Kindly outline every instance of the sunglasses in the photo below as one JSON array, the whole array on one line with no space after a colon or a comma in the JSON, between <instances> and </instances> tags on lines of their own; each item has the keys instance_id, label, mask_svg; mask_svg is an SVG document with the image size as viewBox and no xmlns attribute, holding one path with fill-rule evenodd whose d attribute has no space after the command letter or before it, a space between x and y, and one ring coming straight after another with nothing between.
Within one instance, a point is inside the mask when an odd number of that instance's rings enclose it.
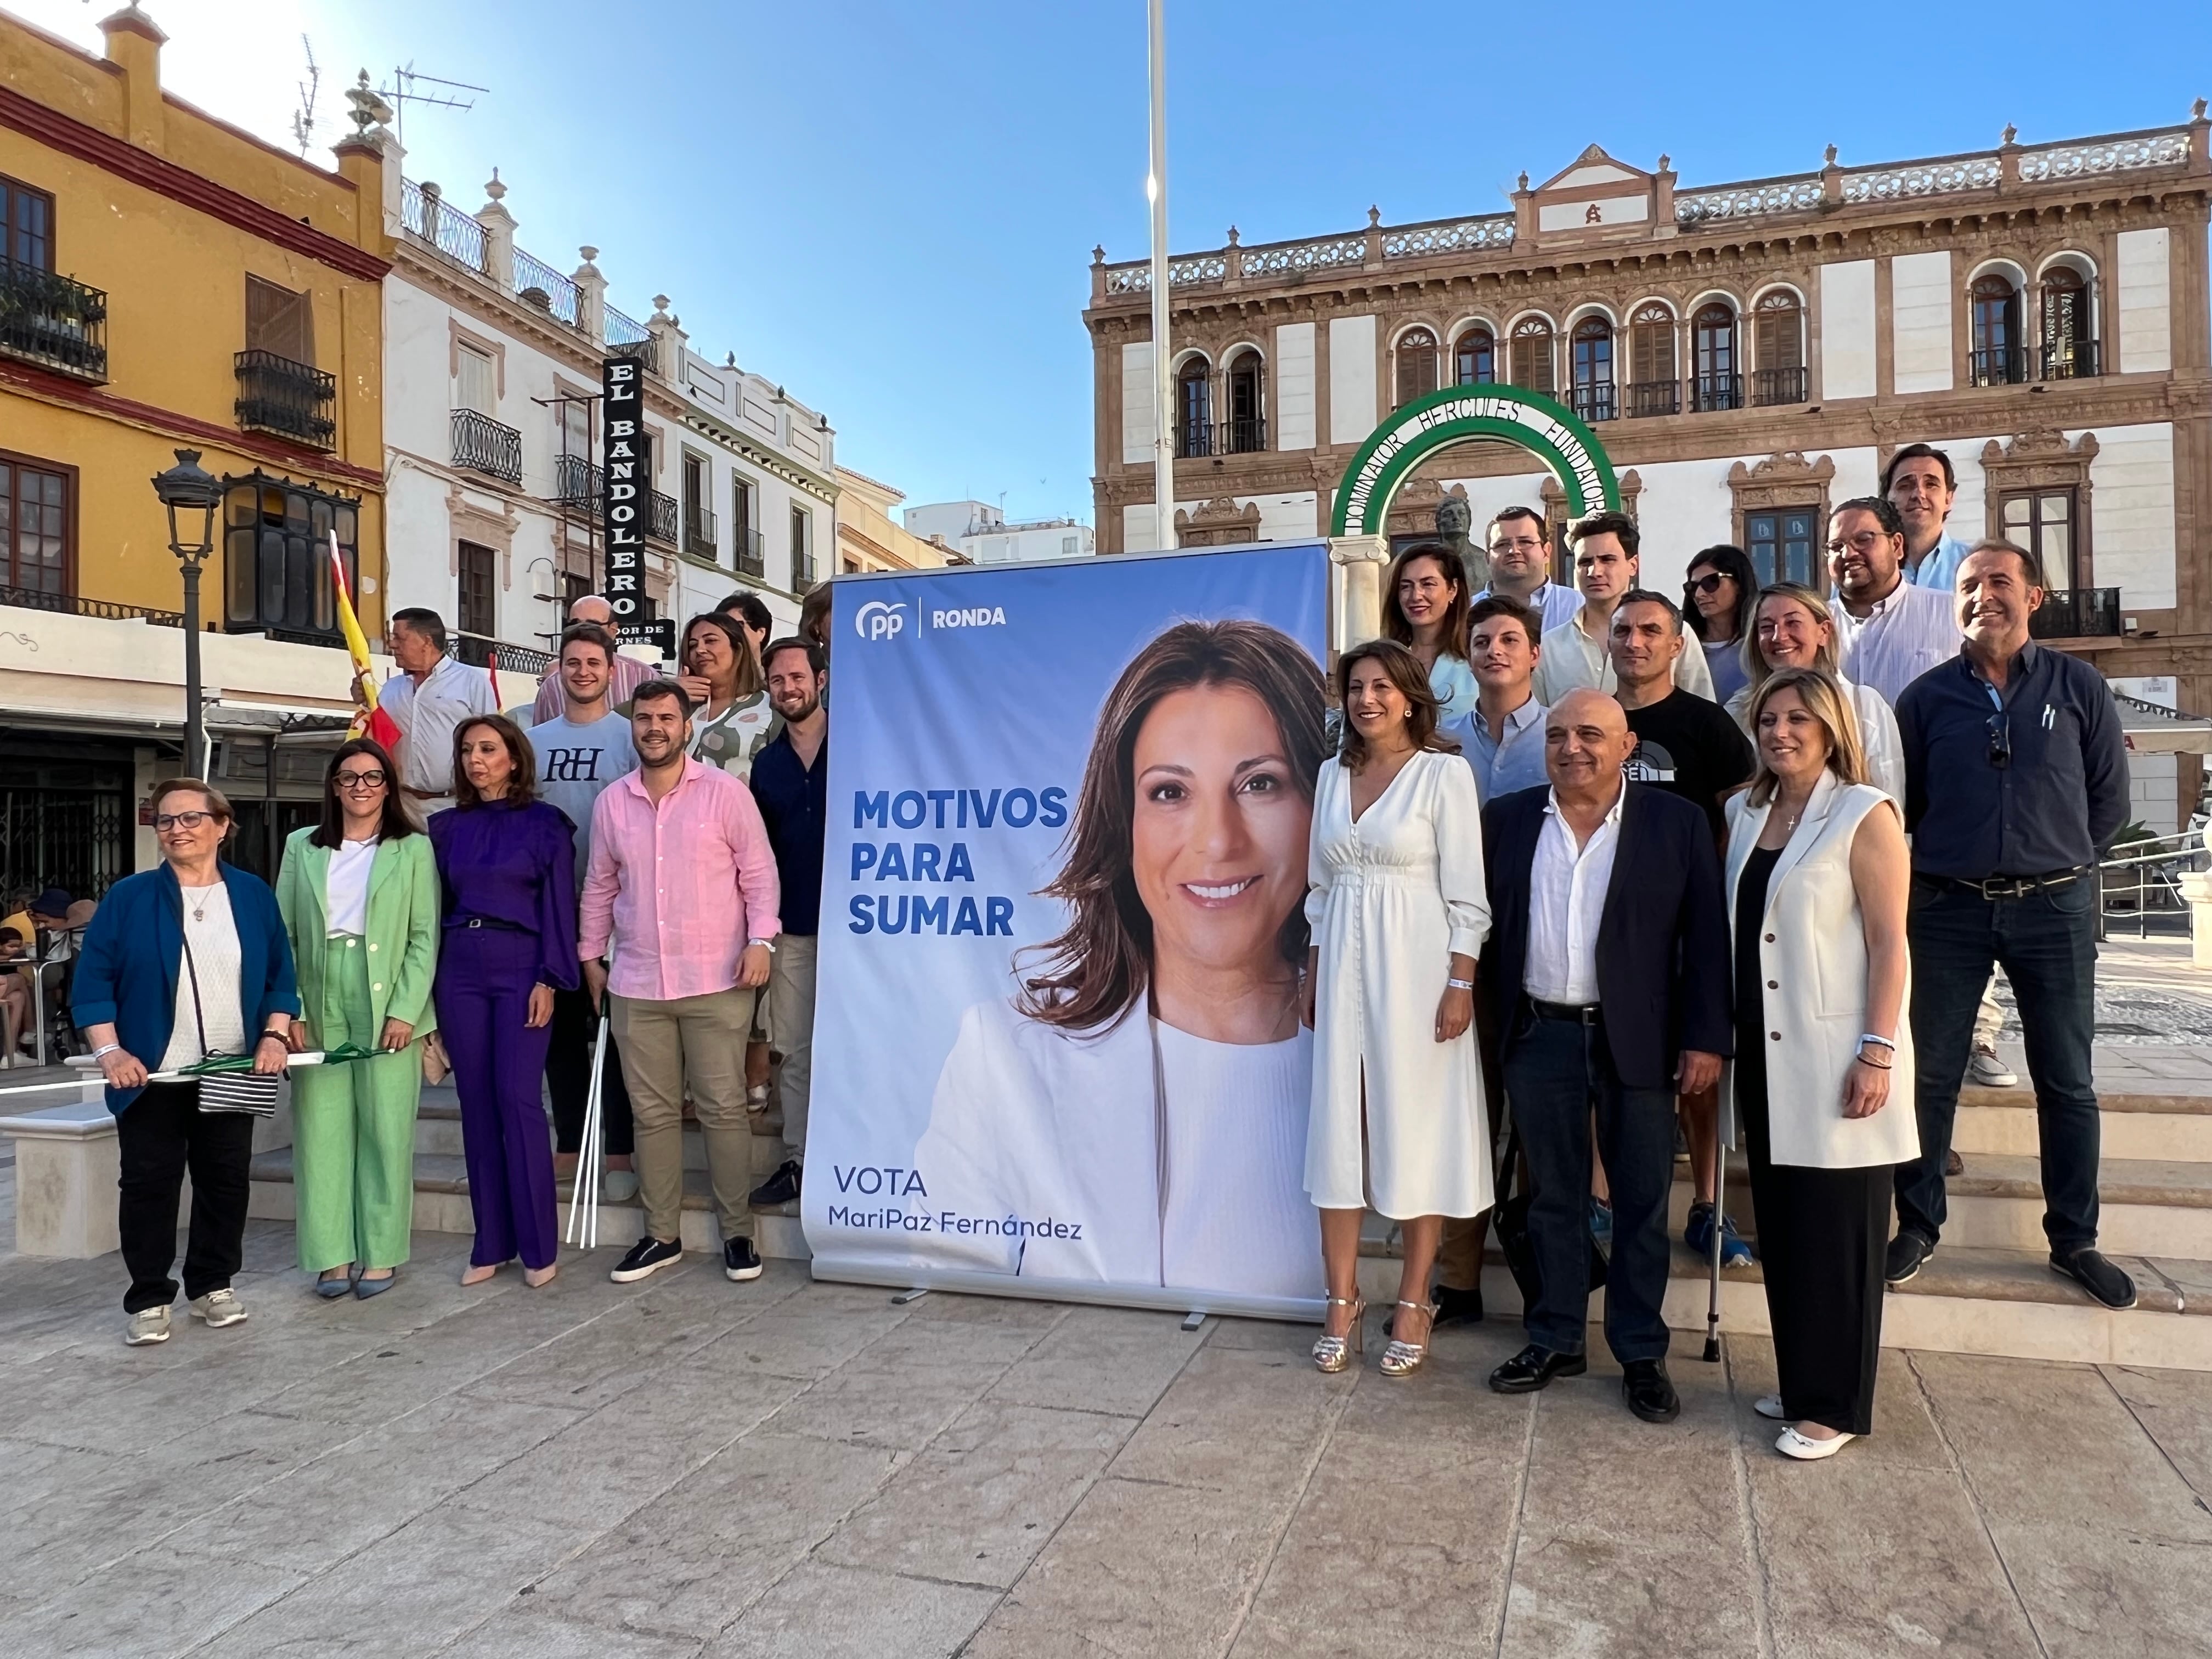
<instances>
[{"instance_id":1,"label":"sunglasses","mask_svg":"<svg viewBox=\"0 0 2212 1659\"><path fill-rule=\"evenodd\" d=\"M1698 594L1711 594L1716 592L1723 583L1729 579L1725 574L1715 572L1710 572L1704 576L1692 579L1686 583L1686 589Z\"/></svg>"},{"instance_id":2,"label":"sunglasses","mask_svg":"<svg viewBox=\"0 0 2212 1659\"><path fill-rule=\"evenodd\" d=\"M2013 754L2009 734L2009 712L1998 712L1991 714L1986 723L1988 739L1988 762L1991 767L2002 769L2008 767Z\"/></svg>"}]
</instances>

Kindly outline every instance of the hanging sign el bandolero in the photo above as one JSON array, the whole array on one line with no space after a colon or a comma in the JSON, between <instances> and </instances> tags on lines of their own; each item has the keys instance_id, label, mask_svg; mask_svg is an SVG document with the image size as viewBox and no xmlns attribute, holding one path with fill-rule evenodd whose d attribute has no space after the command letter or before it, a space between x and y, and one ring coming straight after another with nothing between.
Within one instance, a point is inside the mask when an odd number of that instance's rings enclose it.
<instances>
[{"instance_id":1,"label":"hanging sign el bandolero","mask_svg":"<svg viewBox=\"0 0 2212 1659\"><path fill-rule=\"evenodd\" d=\"M1355 537L1381 534L1391 498L1418 464L1441 450L1477 440L1501 441L1518 447L1540 459L1558 477L1573 516L1620 507L1619 488L1613 468L1591 428L1565 406L1540 394L1507 386L1457 386L1420 398L1396 410L1365 441L1346 469L1336 494L1331 535Z\"/></svg>"},{"instance_id":2,"label":"hanging sign el bandolero","mask_svg":"<svg viewBox=\"0 0 2212 1659\"><path fill-rule=\"evenodd\" d=\"M644 622L643 551L649 496L648 441L642 423L645 377L642 358L619 355L604 362L601 419L604 470L602 508L605 544L604 594L611 605L618 630L627 630Z\"/></svg>"}]
</instances>

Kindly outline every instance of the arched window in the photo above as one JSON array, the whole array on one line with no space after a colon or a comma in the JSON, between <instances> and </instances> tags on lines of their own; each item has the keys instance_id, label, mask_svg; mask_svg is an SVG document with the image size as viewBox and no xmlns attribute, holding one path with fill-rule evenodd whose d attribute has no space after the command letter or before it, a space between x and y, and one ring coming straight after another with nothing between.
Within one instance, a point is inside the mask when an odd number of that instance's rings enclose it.
<instances>
[{"instance_id":1,"label":"arched window","mask_svg":"<svg viewBox=\"0 0 2212 1659\"><path fill-rule=\"evenodd\" d=\"M1226 375L1227 415L1224 450L1228 453L1240 453L1263 451L1267 447L1264 413L1264 364L1257 351L1247 349L1237 353L1230 362Z\"/></svg>"},{"instance_id":2,"label":"arched window","mask_svg":"<svg viewBox=\"0 0 2212 1659\"><path fill-rule=\"evenodd\" d=\"M1652 302L1637 309L1631 322L1631 372L1629 413L1633 416L1679 413L1680 389L1676 361L1676 331L1674 314L1664 303Z\"/></svg>"},{"instance_id":3,"label":"arched window","mask_svg":"<svg viewBox=\"0 0 2212 1659\"><path fill-rule=\"evenodd\" d=\"M1609 319L1601 315L1589 315L1577 323L1571 333L1572 404L1577 414L1588 421L1611 420L1616 412L1613 366L1613 330Z\"/></svg>"},{"instance_id":4,"label":"arched window","mask_svg":"<svg viewBox=\"0 0 2212 1659\"><path fill-rule=\"evenodd\" d=\"M1489 384L1495 383L1495 340L1488 327L1478 325L1463 331L1455 343L1455 383L1461 385Z\"/></svg>"},{"instance_id":5,"label":"arched window","mask_svg":"<svg viewBox=\"0 0 2212 1659\"><path fill-rule=\"evenodd\" d=\"M1692 408L1700 411L1737 409L1742 405L1741 386L1738 359L1737 317L1732 306L1717 301L1698 308L1692 319L1693 373Z\"/></svg>"},{"instance_id":6,"label":"arched window","mask_svg":"<svg viewBox=\"0 0 2212 1659\"><path fill-rule=\"evenodd\" d=\"M1514 326L1511 341L1510 370L1512 385L1550 396L1557 391L1553 350L1554 331L1549 321L1542 317L1527 317Z\"/></svg>"},{"instance_id":7,"label":"arched window","mask_svg":"<svg viewBox=\"0 0 2212 1659\"><path fill-rule=\"evenodd\" d=\"M1424 327L1416 327L1400 336L1395 350L1396 407L1438 390L1439 353L1436 334Z\"/></svg>"},{"instance_id":8,"label":"arched window","mask_svg":"<svg viewBox=\"0 0 2212 1659\"><path fill-rule=\"evenodd\" d=\"M1176 454L1182 457L1206 456L1212 453L1210 364L1203 356L1194 356L1186 361L1176 374Z\"/></svg>"},{"instance_id":9,"label":"arched window","mask_svg":"<svg viewBox=\"0 0 2212 1659\"><path fill-rule=\"evenodd\" d=\"M1754 329L1757 362L1753 376L1753 403L1761 406L1806 402L1808 392L1804 351L1802 307L1795 292L1778 289L1760 297L1755 307Z\"/></svg>"},{"instance_id":10,"label":"arched window","mask_svg":"<svg viewBox=\"0 0 2212 1659\"><path fill-rule=\"evenodd\" d=\"M1992 270L1975 278L1970 288L1972 329L1972 378L1974 386L2014 384L2027 380L2026 350L2022 337L2020 293L2008 276Z\"/></svg>"},{"instance_id":11,"label":"arched window","mask_svg":"<svg viewBox=\"0 0 2212 1659\"><path fill-rule=\"evenodd\" d=\"M2096 342L2094 337L2088 284L2082 273L2069 264L2059 264L2046 270L2041 283L2041 374L2045 380L2091 377L2099 374Z\"/></svg>"}]
</instances>

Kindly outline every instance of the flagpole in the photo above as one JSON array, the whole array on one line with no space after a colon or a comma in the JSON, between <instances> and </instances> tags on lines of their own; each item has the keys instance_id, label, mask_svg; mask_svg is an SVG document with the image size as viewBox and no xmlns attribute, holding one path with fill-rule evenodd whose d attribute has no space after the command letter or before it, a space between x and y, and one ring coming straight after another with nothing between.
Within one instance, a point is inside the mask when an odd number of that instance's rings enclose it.
<instances>
[{"instance_id":1,"label":"flagpole","mask_svg":"<svg viewBox=\"0 0 2212 1659\"><path fill-rule=\"evenodd\" d=\"M1166 156L1164 0L1148 0L1150 107L1150 167L1146 186L1151 211L1151 323L1155 434L1153 441L1155 509L1154 550L1168 550L1176 547L1174 465L1174 388L1171 376Z\"/></svg>"}]
</instances>

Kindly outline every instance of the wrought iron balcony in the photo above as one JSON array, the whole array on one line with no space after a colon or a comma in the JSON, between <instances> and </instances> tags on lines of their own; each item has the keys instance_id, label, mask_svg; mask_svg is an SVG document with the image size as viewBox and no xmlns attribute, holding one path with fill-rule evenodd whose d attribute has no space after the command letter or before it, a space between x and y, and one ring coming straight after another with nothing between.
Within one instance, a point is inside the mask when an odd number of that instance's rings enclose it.
<instances>
[{"instance_id":1,"label":"wrought iron balcony","mask_svg":"<svg viewBox=\"0 0 2212 1659\"><path fill-rule=\"evenodd\" d=\"M1191 458L1208 456L1212 453L1214 424L1209 421L1178 422L1176 428L1174 453L1176 458Z\"/></svg>"},{"instance_id":2,"label":"wrought iron balcony","mask_svg":"<svg viewBox=\"0 0 2212 1659\"><path fill-rule=\"evenodd\" d=\"M817 562L811 555L800 555L794 556L792 590L794 593L803 596L817 583Z\"/></svg>"},{"instance_id":3,"label":"wrought iron balcony","mask_svg":"<svg viewBox=\"0 0 2212 1659\"><path fill-rule=\"evenodd\" d=\"M2030 635L2038 639L2116 638L2122 636L2121 591L2118 587L2099 587L2063 591L2046 591L2041 607L2030 615Z\"/></svg>"},{"instance_id":4,"label":"wrought iron balcony","mask_svg":"<svg viewBox=\"0 0 2212 1659\"><path fill-rule=\"evenodd\" d=\"M1575 413L1583 420L1592 422L1614 419L1617 412L1616 388L1611 381L1577 384L1571 390L1571 404Z\"/></svg>"},{"instance_id":5,"label":"wrought iron balcony","mask_svg":"<svg viewBox=\"0 0 2212 1659\"><path fill-rule=\"evenodd\" d=\"M1740 374L1725 373L1694 376L1692 384L1692 406L1694 411L1705 412L1737 410L1743 407L1742 381Z\"/></svg>"},{"instance_id":6,"label":"wrought iron balcony","mask_svg":"<svg viewBox=\"0 0 2212 1659\"><path fill-rule=\"evenodd\" d=\"M654 490L650 495L647 526L647 537L673 545L678 543L679 507L674 497Z\"/></svg>"},{"instance_id":7,"label":"wrought iron balcony","mask_svg":"<svg viewBox=\"0 0 2212 1659\"><path fill-rule=\"evenodd\" d=\"M605 483L604 469L574 454L563 453L556 458L553 500L556 504L572 512L596 515L601 511ZM678 544L680 509L675 498L656 490L650 495L646 529L648 537L671 544Z\"/></svg>"},{"instance_id":8,"label":"wrought iron balcony","mask_svg":"<svg viewBox=\"0 0 2212 1659\"><path fill-rule=\"evenodd\" d=\"M155 610L13 586L0 586L0 606L11 606L103 619L121 620L142 619L153 625L181 629L185 622L181 613Z\"/></svg>"},{"instance_id":9,"label":"wrought iron balcony","mask_svg":"<svg viewBox=\"0 0 2212 1659\"><path fill-rule=\"evenodd\" d=\"M758 579L765 579L764 544L762 532L740 526L734 532L735 568L741 574Z\"/></svg>"},{"instance_id":10,"label":"wrought iron balcony","mask_svg":"<svg viewBox=\"0 0 2212 1659\"><path fill-rule=\"evenodd\" d=\"M1632 418L1677 414L1680 409L1681 388L1679 380L1668 380L1631 383L1628 388L1628 413Z\"/></svg>"},{"instance_id":11,"label":"wrought iron balcony","mask_svg":"<svg viewBox=\"0 0 2212 1659\"><path fill-rule=\"evenodd\" d=\"M470 666L486 667L495 652L499 666L520 673L544 677L553 669L557 660L554 654L542 648L512 643L482 635L457 631L452 635L451 655Z\"/></svg>"},{"instance_id":12,"label":"wrought iron balcony","mask_svg":"<svg viewBox=\"0 0 2212 1659\"><path fill-rule=\"evenodd\" d=\"M1267 448L1267 425L1264 416L1225 421L1217 428L1217 438L1220 443L1219 453L1263 453Z\"/></svg>"},{"instance_id":13,"label":"wrought iron balcony","mask_svg":"<svg viewBox=\"0 0 2212 1659\"><path fill-rule=\"evenodd\" d=\"M684 547L685 552L694 556L711 561L718 556L718 526L716 514L711 507L696 502L685 505L683 514Z\"/></svg>"},{"instance_id":14,"label":"wrought iron balcony","mask_svg":"<svg viewBox=\"0 0 2212 1659\"><path fill-rule=\"evenodd\" d=\"M1808 386L1807 370L1802 366L1784 368L1764 368L1754 371L1753 378L1753 402L1755 406L1771 406L1799 404L1807 402Z\"/></svg>"},{"instance_id":15,"label":"wrought iron balcony","mask_svg":"<svg viewBox=\"0 0 2212 1659\"><path fill-rule=\"evenodd\" d=\"M312 448L326 451L336 447L335 375L264 350L248 350L237 353L234 362L240 392L234 408L240 429L265 432Z\"/></svg>"},{"instance_id":16,"label":"wrought iron balcony","mask_svg":"<svg viewBox=\"0 0 2212 1659\"><path fill-rule=\"evenodd\" d=\"M2101 372L2099 342L2091 340L2048 342L2041 347L2041 378L2048 380L2098 377Z\"/></svg>"},{"instance_id":17,"label":"wrought iron balcony","mask_svg":"<svg viewBox=\"0 0 2212 1659\"><path fill-rule=\"evenodd\" d=\"M1999 347L1976 350L1971 353L1971 379L1972 386L1980 386L2026 383L2029 377L2027 349L2021 347Z\"/></svg>"},{"instance_id":18,"label":"wrought iron balcony","mask_svg":"<svg viewBox=\"0 0 2212 1659\"><path fill-rule=\"evenodd\" d=\"M104 292L33 265L0 257L0 354L92 383L103 383L108 379L105 328L108 301Z\"/></svg>"},{"instance_id":19,"label":"wrought iron balcony","mask_svg":"<svg viewBox=\"0 0 2212 1659\"><path fill-rule=\"evenodd\" d=\"M455 466L468 468L519 487L522 475L522 433L471 409L456 409L451 412L451 460Z\"/></svg>"}]
</instances>

